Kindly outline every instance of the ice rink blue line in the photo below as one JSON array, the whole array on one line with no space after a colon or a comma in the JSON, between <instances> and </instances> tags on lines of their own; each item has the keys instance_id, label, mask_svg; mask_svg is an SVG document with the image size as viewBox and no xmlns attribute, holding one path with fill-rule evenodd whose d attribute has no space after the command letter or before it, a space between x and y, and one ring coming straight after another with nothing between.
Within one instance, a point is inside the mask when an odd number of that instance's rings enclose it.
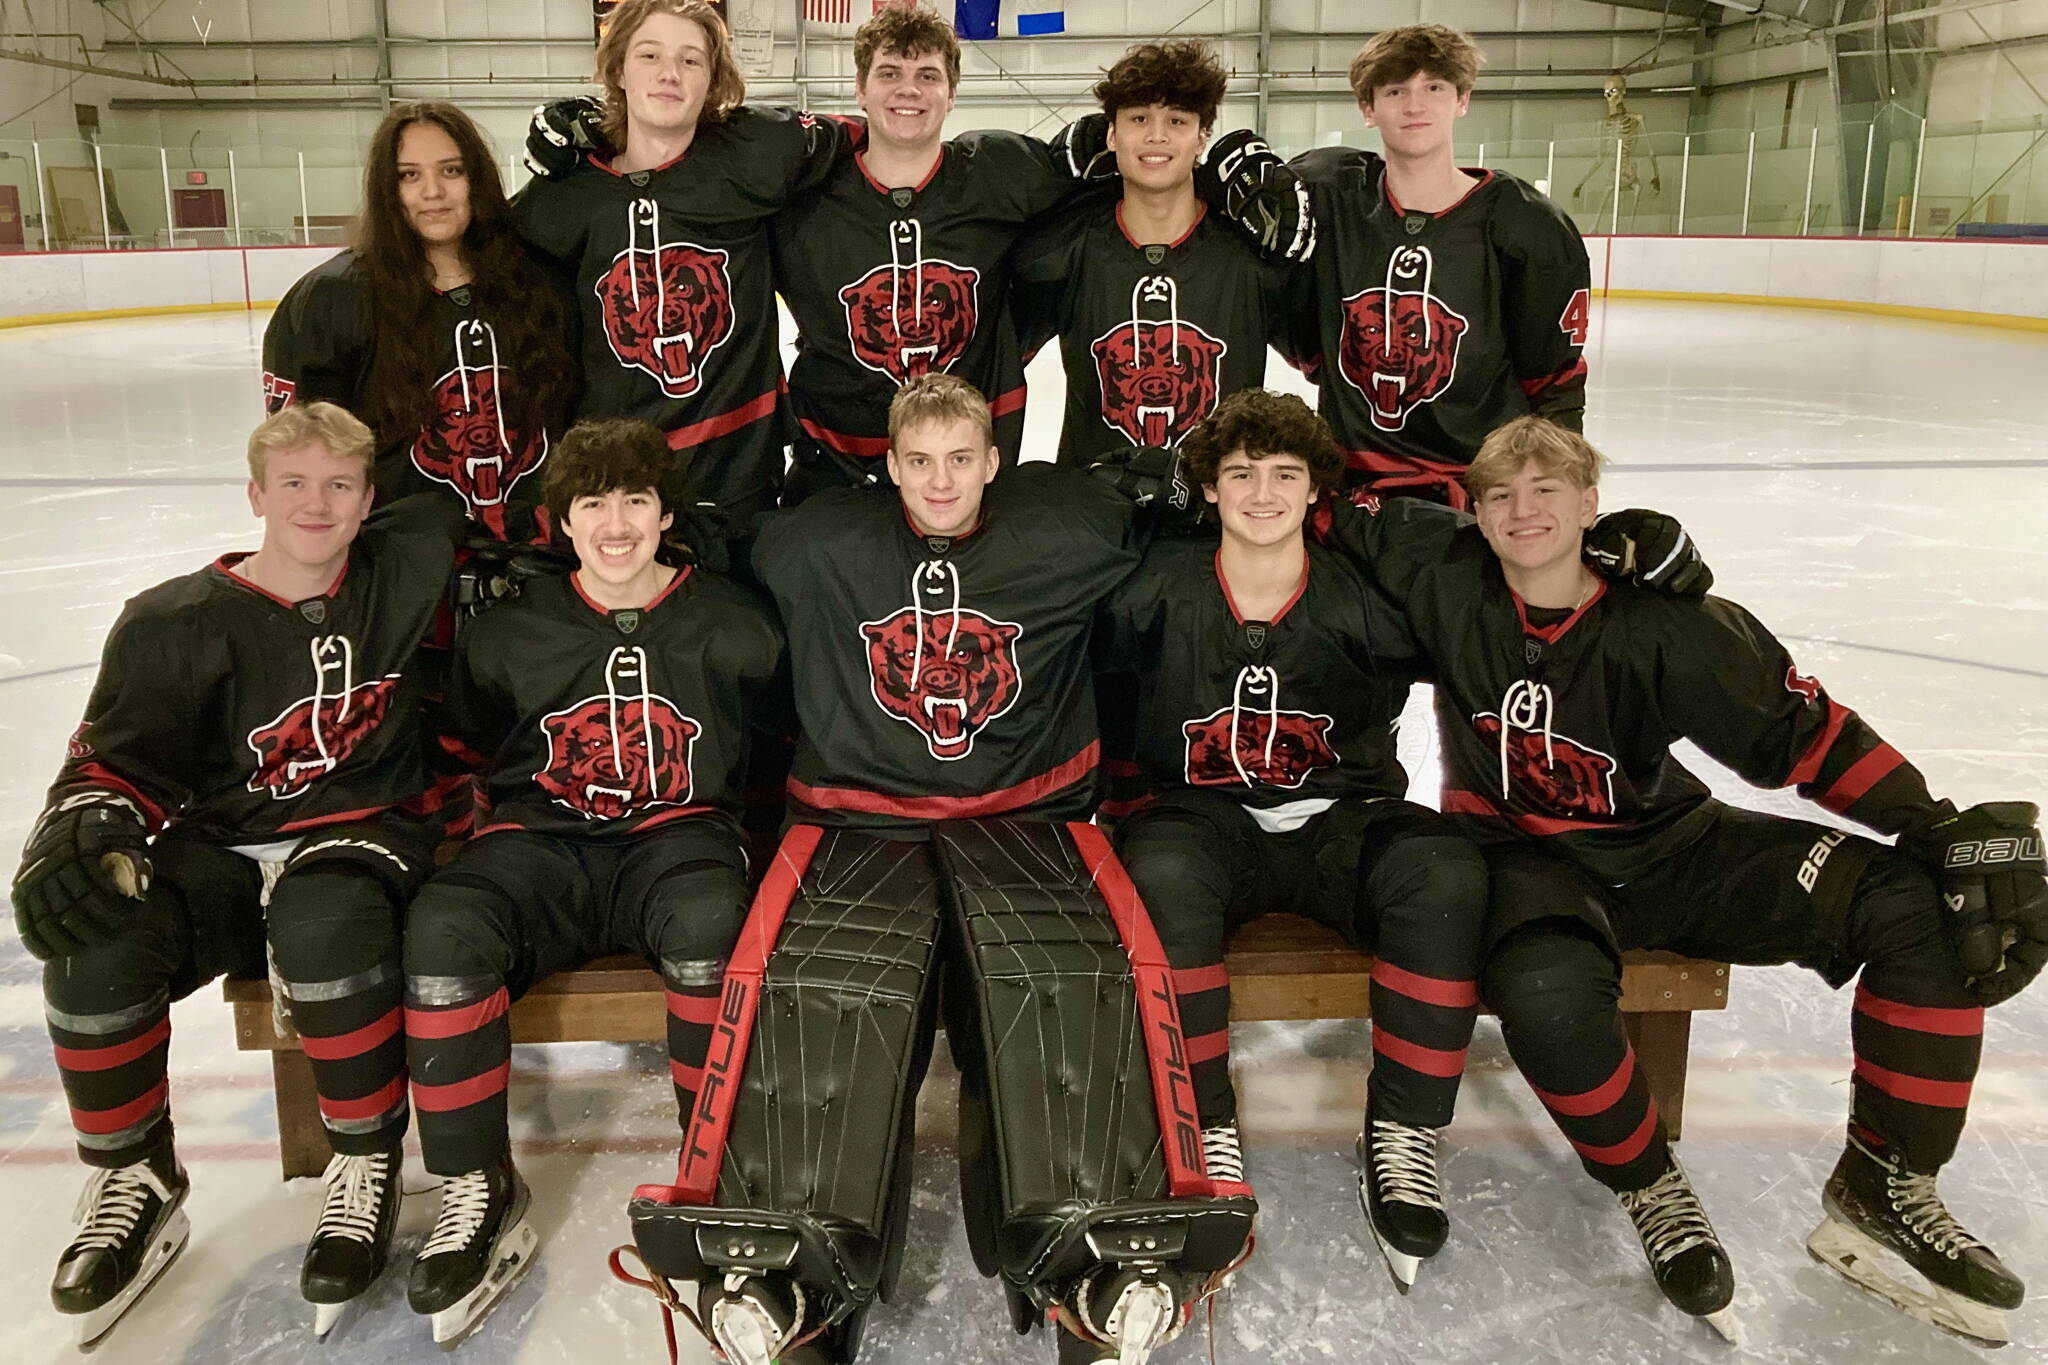
<instances>
[{"instance_id":1,"label":"ice rink blue line","mask_svg":"<svg viewBox=\"0 0 2048 1365\"><path fill-rule=\"evenodd\" d=\"M1971 660L1954 657L1822 637L1811 637L1786 634L1780 636L1780 640L1839 647L1958 666L1994 671L2026 677L2048 679L2048 671L2043 671Z\"/></svg>"},{"instance_id":2,"label":"ice rink blue line","mask_svg":"<svg viewBox=\"0 0 2048 1365\"><path fill-rule=\"evenodd\" d=\"M1984 460L1957 459L1949 460L1712 462L1658 464L1609 461L1609 470L1635 473L1654 472L1770 472L1804 470L1860 471L2035 468L2048 467L2048 459Z\"/></svg>"}]
</instances>

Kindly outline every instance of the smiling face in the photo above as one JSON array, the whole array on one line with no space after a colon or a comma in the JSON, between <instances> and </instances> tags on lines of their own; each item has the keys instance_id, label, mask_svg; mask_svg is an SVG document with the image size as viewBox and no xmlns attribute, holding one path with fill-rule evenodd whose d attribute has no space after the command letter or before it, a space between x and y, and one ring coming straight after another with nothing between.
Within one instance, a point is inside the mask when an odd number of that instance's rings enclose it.
<instances>
[{"instance_id":1,"label":"smiling face","mask_svg":"<svg viewBox=\"0 0 2048 1365\"><path fill-rule=\"evenodd\" d=\"M940 139L945 120L954 107L956 94L944 57L936 51L913 56L887 50L875 52L868 70L856 79L856 100L869 121L869 138L878 144L890 144L902 151L931 150Z\"/></svg>"},{"instance_id":2,"label":"smiling face","mask_svg":"<svg viewBox=\"0 0 2048 1365\"><path fill-rule=\"evenodd\" d=\"M644 579L652 583L655 556L662 534L672 524L672 515L664 513L657 490L647 488L636 490L614 489L604 494L583 494L572 499L562 525L579 558L579 574L609 588L608 597L625 598Z\"/></svg>"},{"instance_id":3,"label":"smiling face","mask_svg":"<svg viewBox=\"0 0 2048 1365\"><path fill-rule=\"evenodd\" d=\"M429 246L458 243L470 224L469 179L465 163L456 141L437 123L422 120L403 129L396 148L396 171L399 199L411 227Z\"/></svg>"},{"instance_id":4,"label":"smiling face","mask_svg":"<svg viewBox=\"0 0 2048 1365\"><path fill-rule=\"evenodd\" d=\"M1532 458L1508 481L1490 486L1476 496L1475 509L1482 534L1509 571L1531 577L1579 560L1584 530L1591 526L1598 513L1598 489L1580 487L1562 475L1547 472Z\"/></svg>"},{"instance_id":5,"label":"smiling face","mask_svg":"<svg viewBox=\"0 0 2048 1365\"><path fill-rule=\"evenodd\" d=\"M1369 99L1360 106L1368 126L1378 130L1389 153L1412 159L1449 152L1455 121L1469 110L1470 92L1461 93L1450 79L1420 69L1404 81L1376 86L1369 91Z\"/></svg>"},{"instance_id":6,"label":"smiling face","mask_svg":"<svg viewBox=\"0 0 2048 1365\"><path fill-rule=\"evenodd\" d=\"M249 481L248 494L253 512L265 522L262 554L310 570L337 564L347 552L371 506L374 495L365 459L334 455L325 444L312 443L288 449L269 451L264 458L262 478Z\"/></svg>"},{"instance_id":7,"label":"smiling face","mask_svg":"<svg viewBox=\"0 0 2048 1365\"><path fill-rule=\"evenodd\" d=\"M1216 483L1204 487L1205 496L1217 509L1225 538L1248 548L1264 548L1300 538L1308 510L1318 494L1306 459L1290 454L1272 454L1254 458L1241 448L1225 456L1218 464Z\"/></svg>"},{"instance_id":8,"label":"smiling face","mask_svg":"<svg viewBox=\"0 0 2048 1365\"><path fill-rule=\"evenodd\" d=\"M1195 161L1207 139L1197 113L1161 104L1119 107L1107 132L1107 146L1115 155L1120 175L1128 185L1155 192L1175 189L1192 182Z\"/></svg>"},{"instance_id":9,"label":"smiling face","mask_svg":"<svg viewBox=\"0 0 2048 1365\"><path fill-rule=\"evenodd\" d=\"M887 456L889 475L897 483L904 508L920 535L959 536L975 528L985 489L1000 467L999 451L989 443L986 429L969 418L922 421L902 429Z\"/></svg>"},{"instance_id":10,"label":"smiling face","mask_svg":"<svg viewBox=\"0 0 2048 1365\"><path fill-rule=\"evenodd\" d=\"M710 44L699 21L657 12L640 24L627 47L619 78L627 113L627 141L629 156L636 135L662 137L694 131L702 114L711 82Z\"/></svg>"}]
</instances>

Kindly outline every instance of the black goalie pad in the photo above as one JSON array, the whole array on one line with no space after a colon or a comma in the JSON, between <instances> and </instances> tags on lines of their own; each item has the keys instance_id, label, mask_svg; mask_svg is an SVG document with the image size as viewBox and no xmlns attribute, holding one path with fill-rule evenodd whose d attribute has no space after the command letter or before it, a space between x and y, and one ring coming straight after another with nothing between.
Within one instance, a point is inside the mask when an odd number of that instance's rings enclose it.
<instances>
[{"instance_id":1,"label":"black goalie pad","mask_svg":"<svg viewBox=\"0 0 2048 1365\"><path fill-rule=\"evenodd\" d=\"M629 1206L637 1247L651 1269L671 1279L704 1280L742 1272L774 1273L802 1286L810 1324L830 1332L834 1359L851 1359L865 1307L890 1290L899 1261L908 1196L912 1109L930 1053L936 1015L939 903L930 845L799 825L784 837L729 964L697 1106L686 1133L675 1186L640 1186Z\"/></svg>"},{"instance_id":2,"label":"black goalie pad","mask_svg":"<svg viewBox=\"0 0 2048 1365\"><path fill-rule=\"evenodd\" d=\"M1189 1304L1246 1253L1256 1206L1247 1185L1208 1177L1166 958L1142 905L1100 831L1090 826L988 820L938 826L933 839L948 889L949 933L960 946L948 954L947 1017L949 1044L962 1074L961 1169L970 1243L981 1271L1004 1278L1021 1331L1051 1307L1072 1303L1082 1282L1112 1266L1147 1266L1175 1284L1177 1303Z\"/></svg>"}]
</instances>

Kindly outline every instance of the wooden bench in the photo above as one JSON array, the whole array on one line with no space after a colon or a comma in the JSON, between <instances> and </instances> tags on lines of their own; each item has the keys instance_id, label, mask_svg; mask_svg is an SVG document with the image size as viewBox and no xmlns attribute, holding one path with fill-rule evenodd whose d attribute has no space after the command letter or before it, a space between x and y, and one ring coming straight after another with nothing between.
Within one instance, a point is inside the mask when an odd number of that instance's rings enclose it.
<instances>
[{"instance_id":1,"label":"wooden bench","mask_svg":"<svg viewBox=\"0 0 2048 1365\"><path fill-rule=\"evenodd\" d=\"M1349 949L1332 932L1307 920L1281 914L1256 920L1237 935L1228 954L1234 1020L1362 1019L1369 1016L1368 975L1372 960ZM1622 1006L1625 1024L1669 1137L1678 1138L1682 1124L1691 1012L1726 1008L1729 967L1658 952L1634 952L1625 956ZM659 978L635 957L604 958L544 980L510 1009L513 1042L659 1042L665 1039L665 1003ZM275 1030L270 987L264 980L231 979L225 985L239 1049L271 1053L283 1173L287 1178L320 1174L331 1154L319 1117L311 1070L295 1034Z\"/></svg>"}]
</instances>

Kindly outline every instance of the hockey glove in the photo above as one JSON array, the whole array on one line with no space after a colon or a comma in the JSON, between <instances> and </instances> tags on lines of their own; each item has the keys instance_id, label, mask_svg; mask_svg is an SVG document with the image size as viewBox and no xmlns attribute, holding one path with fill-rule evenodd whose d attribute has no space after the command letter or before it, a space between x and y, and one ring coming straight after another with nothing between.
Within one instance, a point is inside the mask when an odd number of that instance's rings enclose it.
<instances>
[{"instance_id":1,"label":"hockey glove","mask_svg":"<svg viewBox=\"0 0 2048 1365\"><path fill-rule=\"evenodd\" d=\"M1681 596L1703 596L1713 585L1713 574L1679 521L1665 514L1642 509L1629 509L1601 515L1585 535L1583 555L1607 577L1632 582L1664 593Z\"/></svg>"},{"instance_id":2,"label":"hockey glove","mask_svg":"<svg viewBox=\"0 0 2048 1365\"><path fill-rule=\"evenodd\" d=\"M22 944L38 959L51 960L102 944L114 937L130 909L147 893L151 872L145 824L132 802L106 791L86 791L62 798L45 811L30 836L11 891Z\"/></svg>"},{"instance_id":3,"label":"hockey glove","mask_svg":"<svg viewBox=\"0 0 2048 1365\"><path fill-rule=\"evenodd\" d=\"M1297 263L1311 259L1316 246L1316 226L1308 188L1263 139L1250 130L1237 130L1217 136L1198 159L1196 173L1197 194L1220 210L1253 238L1265 258Z\"/></svg>"},{"instance_id":4,"label":"hockey glove","mask_svg":"<svg viewBox=\"0 0 2048 1365\"><path fill-rule=\"evenodd\" d=\"M612 150L602 128L603 104L593 96L577 96L536 106L529 127L526 143L525 166L538 178L557 178L573 171L586 153L608 154Z\"/></svg>"},{"instance_id":5,"label":"hockey glove","mask_svg":"<svg viewBox=\"0 0 2048 1365\"><path fill-rule=\"evenodd\" d=\"M1089 466L1089 474L1101 480L1152 517L1156 529L1167 532L1187 531L1202 523L1206 499L1185 477L1178 452L1161 447L1133 446L1105 453Z\"/></svg>"},{"instance_id":6,"label":"hockey glove","mask_svg":"<svg viewBox=\"0 0 2048 1365\"><path fill-rule=\"evenodd\" d=\"M1100 180L1117 178L1118 172L1115 156L1108 150L1107 139L1110 121L1107 115L1098 112L1086 115L1062 128L1053 138L1049 145L1055 166L1075 180Z\"/></svg>"},{"instance_id":7,"label":"hockey glove","mask_svg":"<svg viewBox=\"0 0 2048 1365\"><path fill-rule=\"evenodd\" d=\"M457 570L454 591L456 607L464 618L475 617L500 600L517 597L524 584L535 579L559 576L577 567L574 556L554 547L537 544L515 544L479 537L466 542Z\"/></svg>"},{"instance_id":8,"label":"hockey glove","mask_svg":"<svg viewBox=\"0 0 2048 1365\"><path fill-rule=\"evenodd\" d=\"M1973 806L1902 837L1901 843L1929 863L1943 897L1961 965L1974 992L1988 1005L2007 1000L2029 984L2048 961L2048 864L2044 858L2038 806L2029 802L1993 802Z\"/></svg>"}]
</instances>

